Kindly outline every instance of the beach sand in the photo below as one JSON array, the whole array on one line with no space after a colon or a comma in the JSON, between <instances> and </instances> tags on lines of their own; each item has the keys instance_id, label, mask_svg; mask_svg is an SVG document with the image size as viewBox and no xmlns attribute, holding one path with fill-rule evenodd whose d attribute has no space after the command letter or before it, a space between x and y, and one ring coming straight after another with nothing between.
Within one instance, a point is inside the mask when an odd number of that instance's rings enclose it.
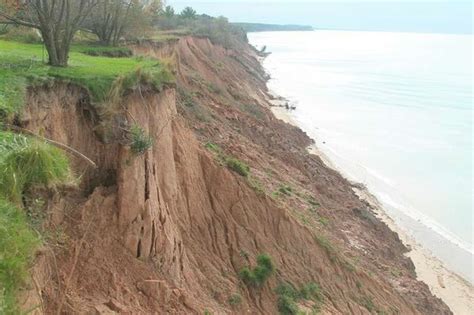
<instances>
[{"instance_id":1,"label":"beach sand","mask_svg":"<svg viewBox=\"0 0 474 315\"><path fill-rule=\"evenodd\" d=\"M418 280L422 281L427 284L433 294L443 300L456 315L467 315L474 314L474 287L467 281L453 272L447 269L441 261L435 257L427 250L421 246L411 237L400 228L387 214L380 202L367 189L353 188L356 194L373 206L376 216L387 225L390 229L398 234L401 240L410 250L406 255L411 258L414 264ZM283 107L279 107L282 103L282 99L277 97L271 91L269 101L274 106L270 108L276 117L290 124L298 126L291 116L290 111ZM340 170L336 168L326 155L314 145L308 148L309 152L319 156L327 166L343 174Z\"/></svg>"}]
</instances>

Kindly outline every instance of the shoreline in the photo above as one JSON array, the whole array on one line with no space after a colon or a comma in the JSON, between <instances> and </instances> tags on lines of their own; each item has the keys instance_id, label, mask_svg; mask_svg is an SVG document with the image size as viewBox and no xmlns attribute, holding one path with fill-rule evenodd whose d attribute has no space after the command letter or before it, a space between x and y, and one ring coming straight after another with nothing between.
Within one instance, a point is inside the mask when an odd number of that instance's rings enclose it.
<instances>
[{"instance_id":1,"label":"shoreline","mask_svg":"<svg viewBox=\"0 0 474 315\"><path fill-rule=\"evenodd\" d=\"M353 190L359 198L366 201L372 206L377 218L387 225L389 229L398 234L401 241L409 250L405 255L411 259L415 267L415 271L417 276L417 280L424 282L433 294L445 302L454 314L459 314L461 315L474 313L474 287L466 280L446 267L444 263L419 244L400 227L395 222L387 213L380 201L365 188L354 185ZM269 90L269 103L273 105L270 108L276 118L294 126L300 128L291 115L290 111L280 105L283 99L273 92ZM328 167L335 170L345 178L347 178L342 170L337 168L325 154L314 144L308 147L308 152L318 156L324 163Z\"/></svg>"}]
</instances>

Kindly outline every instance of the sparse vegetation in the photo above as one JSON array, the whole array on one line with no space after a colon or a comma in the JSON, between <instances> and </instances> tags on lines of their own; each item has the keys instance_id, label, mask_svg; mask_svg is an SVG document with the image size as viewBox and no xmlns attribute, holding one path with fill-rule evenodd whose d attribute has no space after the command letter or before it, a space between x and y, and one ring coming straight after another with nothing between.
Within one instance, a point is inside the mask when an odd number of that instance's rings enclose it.
<instances>
[{"instance_id":1,"label":"sparse vegetation","mask_svg":"<svg viewBox=\"0 0 474 315\"><path fill-rule=\"evenodd\" d=\"M248 177L250 173L250 167L244 162L234 157L226 155L221 148L217 145L211 142L207 142L204 146L210 151L216 154L218 160L221 162L231 170L235 172L244 177ZM249 183L250 185L250 180Z\"/></svg>"},{"instance_id":2,"label":"sparse vegetation","mask_svg":"<svg viewBox=\"0 0 474 315\"><path fill-rule=\"evenodd\" d=\"M225 163L227 167L240 175L244 177L248 176L250 172L250 167L245 163L233 157L226 157L225 159Z\"/></svg>"},{"instance_id":3,"label":"sparse vegetation","mask_svg":"<svg viewBox=\"0 0 474 315\"><path fill-rule=\"evenodd\" d=\"M303 299L303 300L314 301L313 312L314 314L318 311L323 300L323 297L321 289L317 284L313 282L303 285L300 289L296 289L291 283L284 282L279 284L279 285L275 290L278 296L278 309L280 314L287 315L300 314L300 311L297 302Z\"/></svg>"},{"instance_id":4,"label":"sparse vegetation","mask_svg":"<svg viewBox=\"0 0 474 315\"><path fill-rule=\"evenodd\" d=\"M28 198L27 194L31 188L38 186L51 186L68 180L70 176L68 160L62 151L43 142L20 135L7 132L0 132L0 314L15 314L19 313L16 300L18 291L26 279L28 267L33 258L35 250L40 242L36 234L29 225L25 212L21 207ZM36 200L30 204L41 208L41 200ZM39 214L33 213L32 219L40 220Z\"/></svg>"},{"instance_id":5,"label":"sparse vegetation","mask_svg":"<svg viewBox=\"0 0 474 315\"><path fill-rule=\"evenodd\" d=\"M137 125L133 125L130 130L130 148L133 153L137 155L139 155L143 154L151 148L153 144L153 138L148 135L145 132L141 127Z\"/></svg>"},{"instance_id":6,"label":"sparse vegetation","mask_svg":"<svg viewBox=\"0 0 474 315\"><path fill-rule=\"evenodd\" d=\"M242 298L240 294L236 293L234 293L229 297L228 302L231 306L235 307L240 305L242 302Z\"/></svg>"},{"instance_id":7,"label":"sparse vegetation","mask_svg":"<svg viewBox=\"0 0 474 315\"><path fill-rule=\"evenodd\" d=\"M322 224L324 226L328 226L329 224L329 219L325 217L321 216L318 218L318 222Z\"/></svg>"},{"instance_id":8,"label":"sparse vegetation","mask_svg":"<svg viewBox=\"0 0 474 315\"><path fill-rule=\"evenodd\" d=\"M307 199L308 204L316 208L319 207L320 207L320 203L315 200L313 196L308 195L306 196L305 197L306 201Z\"/></svg>"},{"instance_id":9,"label":"sparse vegetation","mask_svg":"<svg viewBox=\"0 0 474 315\"><path fill-rule=\"evenodd\" d=\"M257 178L249 176L248 181L249 184L256 193L260 195L264 195L265 194L265 190L262 184Z\"/></svg>"},{"instance_id":10,"label":"sparse vegetation","mask_svg":"<svg viewBox=\"0 0 474 315\"><path fill-rule=\"evenodd\" d=\"M28 274L28 268L33 259L35 250L40 243L38 238L28 225L26 217L22 210L0 197L0 314L19 314L19 310L17 306L17 297L18 291L25 281Z\"/></svg>"},{"instance_id":11,"label":"sparse vegetation","mask_svg":"<svg viewBox=\"0 0 474 315\"><path fill-rule=\"evenodd\" d=\"M62 151L54 147L43 142L19 135L8 132L0 132L0 196L19 205L22 205L22 196L27 190L36 185L49 186L62 182L68 179L70 173L68 160Z\"/></svg>"},{"instance_id":12,"label":"sparse vegetation","mask_svg":"<svg viewBox=\"0 0 474 315\"><path fill-rule=\"evenodd\" d=\"M205 145L206 148L211 151L215 153L219 153L218 154L222 152L222 149L216 144L211 142L207 142Z\"/></svg>"},{"instance_id":13,"label":"sparse vegetation","mask_svg":"<svg viewBox=\"0 0 474 315\"><path fill-rule=\"evenodd\" d=\"M248 286L254 287L258 287L262 286L265 282L273 273L275 269L274 265L270 256L266 254L261 254L257 256L257 265L252 269L248 267L241 268L239 275L243 282Z\"/></svg>"},{"instance_id":14,"label":"sparse vegetation","mask_svg":"<svg viewBox=\"0 0 474 315\"><path fill-rule=\"evenodd\" d=\"M372 313L374 310L375 312L375 306L371 297L367 296L363 296L360 300L360 305L364 306L368 311Z\"/></svg>"},{"instance_id":15,"label":"sparse vegetation","mask_svg":"<svg viewBox=\"0 0 474 315\"><path fill-rule=\"evenodd\" d=\"M325 236L321 235L316 235L315 238L316 242L323 248L324 248L327 253L332 253L334 252L334 248L330 242Z\"/></svg>"},{"instance_id":16,"label":"sparse vegetation","mask_svg":"<svg viewBox=\"0 0 474 315\"><path fill-rule=\"evenodd\" d=\"M247 252L244 250L240 250L239 256L242 257L247 260L249 259L249 255L248 252Z\"/></svg>"},{"instance_id":17,"label":"sparse vegetation","mask_svg":"<svg viewBox=\"0 0 474 315\"><path fill-rule=\"evenodd\" d=\"M249 114L255 118L259 120L261 120L265 118L265 115L260 105L256 104L249 104L243 103L245 104L239 104L239 108L243 111Z\"/></svg>"},{"instance_id":18,"label":"sparse vegetation","mask_svg":"<svg viewBox=\"0 0 474 315\"><path fill-rule=\"evenodd\" d=\"M281 184L278 189L279 192L285 195L289 196L291 195L293 190L291 186L285 184Z\"/></svg>"}]
</instances>

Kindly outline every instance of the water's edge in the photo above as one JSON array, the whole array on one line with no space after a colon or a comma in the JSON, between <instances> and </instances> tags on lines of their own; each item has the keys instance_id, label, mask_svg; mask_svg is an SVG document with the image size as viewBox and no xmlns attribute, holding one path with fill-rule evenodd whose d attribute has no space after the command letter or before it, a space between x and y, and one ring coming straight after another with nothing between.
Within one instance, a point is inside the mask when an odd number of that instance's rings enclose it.
<instances>
[{"instance_id":1,"label":"water's edge","mask_svg":"<svg viewBox=\"0 0 474 315\"><path fill-rule=\"evenodd\" d=\"M472 303L474 300L474 288L469 282L459 275L447 268L445 264L437 258L430 252L418 243L409 235L389 216L382 203L366 188L362 185L354 185L353 191L362 199L368 202L373 208L377 217L389 227L393 231L398 234L401 241L410 250L406 255L414 262L417 279L427 284L433 294L443 300L450 308L454 314L470 314L473 312ZM308 152L321 158L327 167L331 168L340 173L343 177L347 179L343 170L337 168L331 161L329 157L315 145L308 147ZM295 126L301 128L293 118L288 110L280 107L271 107L272 111L277 118ZM272 92L271 94L278 95Z\"/></svg>"}]
</instances>

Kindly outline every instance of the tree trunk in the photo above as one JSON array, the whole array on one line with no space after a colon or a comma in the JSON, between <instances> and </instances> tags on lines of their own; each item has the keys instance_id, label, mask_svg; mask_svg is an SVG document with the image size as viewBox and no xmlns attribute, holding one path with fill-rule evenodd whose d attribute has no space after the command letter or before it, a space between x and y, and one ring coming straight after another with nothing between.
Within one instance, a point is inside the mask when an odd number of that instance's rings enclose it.
<instances>
[{"instance_id":1,"label":"tree trunk","mask_svg":"<svg viewBox=\"0 0 474 315\"><path fill-rule=\"evenodd\" d=\"M52 66L66 67L68 59L68 48L63 48L68 45L61 45L60 41L55 40L54 34L55 33L47 30L43 30L42 35L45 47L48 53L48 64Z\"/></svg>"}]
</instances>

